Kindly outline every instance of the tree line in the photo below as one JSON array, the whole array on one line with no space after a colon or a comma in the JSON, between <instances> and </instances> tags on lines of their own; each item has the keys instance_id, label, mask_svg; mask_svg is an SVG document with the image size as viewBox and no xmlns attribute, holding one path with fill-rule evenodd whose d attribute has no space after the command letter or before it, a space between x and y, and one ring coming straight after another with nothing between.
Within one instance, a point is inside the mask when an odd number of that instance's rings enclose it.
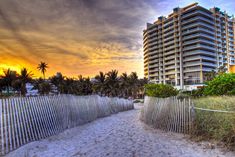
<instances>
[{"instance_id":1,"label":"tree line","mask_svg":"<svg viewBox=\"0 0 235 157\"><path fill-rule=\"evenodd\" d=\"M131 74L123 73L119 75L117 70L112 70L106 73L100 71L92 80L88 77L84 77L80 75L76 78L64 77L62 73L58 73L46 79L45 74L48 68L48 64L42 61L37 68L42 74L43 78L32 79L33 73L26 68L21 69L20 73L18 73L9 69L4 70L3 75L0 76L0 93L5 90L9 96L11 91L16 91L16 93L20 93L20 95L25 96L27 92L26 83L30 83L33 85L33 89L38 89L39 94L43 95L51 93L58 94L67 94L84 95L97 94L103 96L115 96L128 98L129 97L135 98L143 96L144 90L144 86L147 82L147 79L139 79L136 72L132 72Z\"/></svg>"}]
</instances>

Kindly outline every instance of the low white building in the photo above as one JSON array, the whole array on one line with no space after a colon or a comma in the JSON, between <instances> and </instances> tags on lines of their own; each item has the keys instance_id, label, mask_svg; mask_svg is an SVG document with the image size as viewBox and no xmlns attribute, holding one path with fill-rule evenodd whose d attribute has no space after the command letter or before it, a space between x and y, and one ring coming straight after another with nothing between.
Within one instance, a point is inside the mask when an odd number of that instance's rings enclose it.
<instances>
[{"instance_id":1,"label":"low white building","mask_svg":"<svg viewBox=\"0 0 235 157\"><path fill-rule=\"evenodd\" d=\"M38 96L39 94L38 90L36 89L32 89L34 88L33 84L29 83L26 83L26 92L27 90L26 96Z\"/></svg>"}]
</instances>

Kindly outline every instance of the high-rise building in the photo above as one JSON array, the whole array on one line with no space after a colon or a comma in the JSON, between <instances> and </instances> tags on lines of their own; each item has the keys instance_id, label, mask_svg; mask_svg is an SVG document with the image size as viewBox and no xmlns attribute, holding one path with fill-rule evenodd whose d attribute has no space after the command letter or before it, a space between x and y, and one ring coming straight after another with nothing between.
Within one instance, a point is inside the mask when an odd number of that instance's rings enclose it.
<instances>
[{"instance_id":1,"label":"high-rise building","mask_svg":"<svg viewBox=\"0 0 235 157\"><path fill-rule=\"evenodd\" d=\"M220 11L220 9L215 7L209 10L203 7L198 5L198 2L182 8L174 8L172 13L167 17L160 16L157 21L152 24L148 23L146 28L143 33L144 55L144 71L145 77L149 79L150 82L171 84L181 89L191 89L196 88L201 85L206 81L206 73L213 71L211 70L217 71L220 67L224 66L229 73L235 71L235 50L234 52L235 44L235 21L234 17L230 16L225 12Z\"/></svg>"}]
</instances>

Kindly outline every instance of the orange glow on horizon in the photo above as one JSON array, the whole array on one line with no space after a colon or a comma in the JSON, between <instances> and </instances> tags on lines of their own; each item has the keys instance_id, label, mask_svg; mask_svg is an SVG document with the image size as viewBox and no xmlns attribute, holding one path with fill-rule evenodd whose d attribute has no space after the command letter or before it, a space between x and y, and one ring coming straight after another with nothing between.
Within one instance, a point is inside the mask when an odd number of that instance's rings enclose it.
<instances>
[{"instance_id":1,"label":"orange glow on horizon","mask_svg":"<svg viewBox=\"0 0 235 157\"><path fill-rule=\"evenodd\" d=\"M58 70L57 71L54 69L50 68L50 64L49 67L46 72L46 78L48 78L54 75L58 72L61 72L63 76L69 77L72 78L78 78L79 75L82 75L84 77L88 77L93 78L97 75L98 75L100 71L107 73L109 71L114 70L118 70L118 75L120 75L124 72L127 72L127 74L130 74L129 70L128 72L127 70L129 69L122 70L115 68L115 64L113 67L107 67L102 70L103 69L98 70L94 73L92 70L89 74L89 71L88 74L81 74L79 73L74 75L72 74L66 73L66 71L62 71ZM4 70L11 69L9 70L16 71L19 75L22 68L26 68L33 74L33 78L42 78L43 76L41 72L37 70L37 66L30 66L32 65L26 66L18 65L0 64L0 76L3 75ZM140 77L138 78L142 78L141 75L137 75ZM134 71L132 72L137 72L135 71Z\"/></svg>"},{"instance_id":2,"label":"orange glow on horizon","mask_svg":"<svg viewBox=\"0 0 235 157\"><path fill-rule=\"evenodd\" d=\"M39 73L32 70L30 70L32 69L26 66L16 65L1 64L0 65L0 76L3 75L3 72L8 69L13 70L11 71L16 71L19 75L20 73L22 68L25 68L23 67L27 68L27 70L33 74L33 78L38 78L43 76L37 74ZM38 75L35 75L36 74Z\"/></svg>"},{"instance_id":3,"label":"orange glow on horizon","mask_svg":"<svg viewBox=\"0 0 235 157\"><path fill-rule=\"evenodd\" d=\"M17 71L15 72L20 73L20 69L23 67L19 66L15 66L4 64L0 64L0 75L1 75L4 73L2 72L8 69L11 69L13 71Z\"/></svg>"}]
</instances>

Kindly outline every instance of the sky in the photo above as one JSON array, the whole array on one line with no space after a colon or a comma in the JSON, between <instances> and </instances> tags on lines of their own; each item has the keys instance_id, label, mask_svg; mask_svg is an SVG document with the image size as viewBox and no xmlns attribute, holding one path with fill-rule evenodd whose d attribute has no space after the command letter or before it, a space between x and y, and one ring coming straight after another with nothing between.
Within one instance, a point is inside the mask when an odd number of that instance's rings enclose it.
<instances>
[{"instance_id":1,"label":"sky","mask_svg":"<svg viewBox=\"0 0 235 157\"><path fill-rule=\"evenodd\" d=\"M137 72L140 78L143 77L143 59L142 36L147 22L153 23L160 15L169 15L174 7L182 7L194 3L194 1L186 0L0 0L0 73L7 68L18 71L24 66L34 73L34 77L40 77L41 75L36 66L42 61L48 63L49 67L46 75L51 76L57 72L61 72L65 75L71 77L76 77L79 75L93 77L101 71L106 72L112 69L117 69L120 73L125 72L129 73L133 71ZM235 14L235 0L199 0L199 5L207 8L211 8L215 6L227 11L230 15Z\"/></svg>"}]
</instances>

